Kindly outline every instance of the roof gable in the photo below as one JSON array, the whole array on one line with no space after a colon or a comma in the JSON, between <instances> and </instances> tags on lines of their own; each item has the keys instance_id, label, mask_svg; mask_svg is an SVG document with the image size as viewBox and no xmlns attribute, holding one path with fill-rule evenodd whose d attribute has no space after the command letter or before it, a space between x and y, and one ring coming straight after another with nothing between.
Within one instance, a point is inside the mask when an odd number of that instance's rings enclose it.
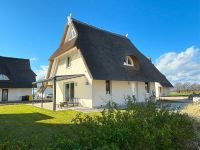
<instances>
[{"instance_id":1,"label":"roof gable","mask_svg":"<svg viewBox=\"0 0 200 150\"><path fill-rule=\"evenodd\" d=\"M73 25L74 24L70 24L68 31L65 38L65 42L63 43L66 43L71 40L75 38L76 38L77 34L75 29Z\"/></svg>"},{"instance_id":2,"label":"roof gable","mask_svg":"<svg viewBox=\"0 0 200 150\"><path fill-rule=\"evenodd\" d=\"M52 60L57 56L66 51L74 46L80 49L82 55L92 75L93 79L102 80L113 80L136 81L155 82L159 82L163 86L167 87L171 87L172 85L158 69L152 64L150 60L143 55L132 43L126 36L121 35L103 30L87 24L72 18L71 22L75 28L77 32L78 36L74 39L70 41L68 41L54 53L51 57ZM139 69L135 69L129 66L124 66L124 60L128 55L134 56L138 61Z\"/></svg>"},{"instance_id":3,"label":"roof gable","mask_svg":"<svg viewBox=\"0 0 200 150\"><path fill-rule=\"evenodd\" d=\"M63 45L64 45L73 38L70 38L74 35L77 36L77 32L74 26L73 25L71 17L66 18L68 19L68 21L65 28L64 33L62 37L61 42L59 46L60 49Z\"/></svg>"}]
</instances>

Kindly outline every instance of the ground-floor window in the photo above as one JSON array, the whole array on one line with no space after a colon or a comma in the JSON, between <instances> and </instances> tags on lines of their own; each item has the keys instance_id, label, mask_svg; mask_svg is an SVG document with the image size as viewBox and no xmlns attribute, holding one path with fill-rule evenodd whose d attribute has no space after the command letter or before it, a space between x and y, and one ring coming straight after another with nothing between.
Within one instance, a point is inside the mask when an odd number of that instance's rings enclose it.
<instances>
[{"instance_id":1,"label":"ground-floor window","mask_svg":"<svg viewBox=\"0 0 200 150\"><path fill-rule=\"evenodd\" d=\"M162 93L162 87L159 87L159 92Z\"/></svg>"},{"instance_id":2,"label":"ground-floor window","mask_svg":"<svg viewBox=\"0 0 200 150\"><path fill-rule=\"evenodd\" d=\"M150 87L149 82L145 82L145 87L146 93L150 93Z\"/></svg>"},{"instance_id":3,"label":"ground-floor window","mask_svg":"<svg viewBox=\"0 0 200 150\"><path fill-rule=\"evenodd\" d=\"M106 80L106 94L111 94L111 81L110 80Z\"/></svg>"},{"instance_id":4,"label":"ground-floor window","mask_svg":"<svg viewBox=\"0 0 200 150\"><path fill-rule=\"evenodd\" d=\"M8 89L2 89L2 101L8 101Z\"/></svg>"}]
</instances>

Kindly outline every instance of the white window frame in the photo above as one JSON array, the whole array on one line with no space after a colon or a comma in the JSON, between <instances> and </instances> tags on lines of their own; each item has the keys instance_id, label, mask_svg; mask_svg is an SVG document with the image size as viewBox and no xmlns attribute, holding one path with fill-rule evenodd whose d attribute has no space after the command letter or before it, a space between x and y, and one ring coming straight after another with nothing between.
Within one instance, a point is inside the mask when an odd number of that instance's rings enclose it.
<instances>
[{"instance_id":1,"label":"white window frame","mask_svg":"<svg viewBox=\"0 0 200 150\"><path fill-rule=\"evenodd\" d=\"M134 63L131 57L130 56L126 56L125 60L124 61L124 65L129 66L134 66ZM130 64L129 62L130 60Z\"/></svg>"},{"instance_id":2,"label":"white window frame","mask_svg":"<svg viewBox=\"0 0 200 150\"><path fill-rule=\"evenodd\" d=\"M66 68L70 68L71 67L72 57L71 56L67 56L66 64Z\"/></svg>"},{"instance_id":3,"label":"white window frame","mask_svg":"<svg viewBox=\"0 0 200 150\"><path fill-rule=\"evenodd\" d=\"M4 74L0 74L0 80L6 81L11 79L7 78L9 77Z\"/></svg>"},{"instance_id":4,"label":"white window frame","mask_svg":"<svg viewBox=\"0 0 200 150\"><path fill-rule=\"evenodd\" d=\"M73 26L71 26L70 29L68 36L68 41L69 41L75 38L76 36L76 32Z\"/></svg>"},{"instance_id":5,"label":"white window frame","mask_svg":"<svg viewBox=\"0 0 200 150\"><path fill-rule=\"evenodd\" d=\"M64 88L63 101L66 102L66 85L69 84L69 97L71 97L71 85L73 82L74 86L74 99L75 97L75 82L73 81L68 81L70 82L66 82L62 85L64 85L63 90Z\"/></svg>"}]
</instances>

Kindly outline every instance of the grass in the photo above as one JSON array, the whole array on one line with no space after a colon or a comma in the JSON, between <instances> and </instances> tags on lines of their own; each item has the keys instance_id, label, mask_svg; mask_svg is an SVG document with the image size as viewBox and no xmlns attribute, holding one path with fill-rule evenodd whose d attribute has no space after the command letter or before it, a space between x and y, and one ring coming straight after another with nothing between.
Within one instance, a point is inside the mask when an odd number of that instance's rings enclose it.
<instances>
[{"instance_id":1,"label":"grass","mask_svg":"<svg viewBox=\"0 0 200 150\"><path fill-rule=\"evenodd\" d=\"M192 117L198 119L200 122L200 103L193 103L191 104L190 104L185 107L184 108L182 111L184 113L186 113Z\"/></svg>"},{"instance_id":2,"label":"grass","mask_svg":"<svg viewBox=\"0 0 200 150\"><path fill-rule=\"evenodd\" d=\"M182 96L180 97L184 96L182 97L187 97L191 94L193 94L193 92L179 92L181 93L176 92L172 92L171 91L170 96L177 97Z\"/></svg>"},{"instance_id":3,"label":"grass","mask_svg":"<svg viewBox=\"0 0 200 150\"><path fill-rule=\"evenodd\" d=\"M171 92L170 95L171 96L177 97L175 96L179 97L178 96L188 97L189 95L194 93L194 92L198 94L199 92L200 94L200 91L192 91L188 92L179 92L181 93L175 92Z\"/></svg>"},{"instance_id":4,"label":"grass","mask_svg":"<svg viewBox=\"0 0 200 150\"><path fill-rule=\"evenodd\" d=\"M188 115L196 120L196 125L195 123L196 126L199 138L200 141L200 103L193 103L191 104L190 104L184 107L185 108L181 111L184 113L187 113Z\"/></svg>"},{"instance_id":5,"label":"grass","mask_svg":"<svg viewBox=\"0 0 200 150\"><path fill-rule=\"evenodd\" d=\"M6 149L1 147L5 145L10 145L22 142L30 146L26 149L47 149L50 147L55 149L57 137L61 137L70 139L78 136L74 131L79 129L75 125L70 122L79 112L71 110L61 111L54 112L54 111L42 109L40 108L34 107L30 105L23 105L20 104L16 105L8 105L0 106L0 149ZM188 114L193 117L195 117L200 123L200 103L198 104L191 104L184 108L183 112ZM100 113L87 113L90 115L96 115ZM198 129L200 130L200 124L197 122ZM9 150L13 148L8 148ZM15 146L13 149L16 149Z\"/></svg>"},{"instance_id":6,"label":"grass","mask_svg":"<svg viewBox=\"0 0 200 150\"><path fill-rule=\"evenodd\" d=\"M72 118L74 118L79 112L71 110L61 111L54 112L50 110L47 110L27 105L3 105L5 106L0 106L0 149L3 144L8 143L8 145L13 143L17 143L22 141L26 143L32 143L30 144L34 146L34 149L46 149L54 144L53 142L55 141L57 136L64 136L68 138L69 138L73 136L77 136L73 133L74 127L74 126L71 122ZM89 113L93 115L97 113Z\"/></svg>"}]
</instances>

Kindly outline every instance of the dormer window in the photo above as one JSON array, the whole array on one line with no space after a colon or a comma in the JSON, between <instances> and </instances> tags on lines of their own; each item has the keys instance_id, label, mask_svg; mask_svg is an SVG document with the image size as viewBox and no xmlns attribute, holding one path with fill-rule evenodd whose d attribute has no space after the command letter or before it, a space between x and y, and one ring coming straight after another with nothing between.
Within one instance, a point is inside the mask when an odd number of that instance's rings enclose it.
<instances>
[{"instance_id":1,"label":"dormer window","mask_svg":"<svg viewBox=\"0 0 200 150\"><path fill-rule=\"evenodd\" d=\"M71 26L70 31L68 37L68 41L69 41L76 37L76 32L73 26Z\"/></svg>"},{"instance_id":2,"label":"dormer window","mask_svg":"<svg viewBox=\"0 0 200 150\"><path fill-rule=\"evenodd\" d=\"M0 80L9 80L9 79L6 75L2 74L0 74Z\"/></svg>"},{"instance_id":3,"label":"dormer window","mask_svg":"<svg viewBox=\"0 0 200 150\"><path fill-rule=\"evenodd\" d=\"M124 65L129 66L134 66L134 63L131 57L130 56L126 56L126 58L124 60Z\"/></svg>"}]
</instances>

